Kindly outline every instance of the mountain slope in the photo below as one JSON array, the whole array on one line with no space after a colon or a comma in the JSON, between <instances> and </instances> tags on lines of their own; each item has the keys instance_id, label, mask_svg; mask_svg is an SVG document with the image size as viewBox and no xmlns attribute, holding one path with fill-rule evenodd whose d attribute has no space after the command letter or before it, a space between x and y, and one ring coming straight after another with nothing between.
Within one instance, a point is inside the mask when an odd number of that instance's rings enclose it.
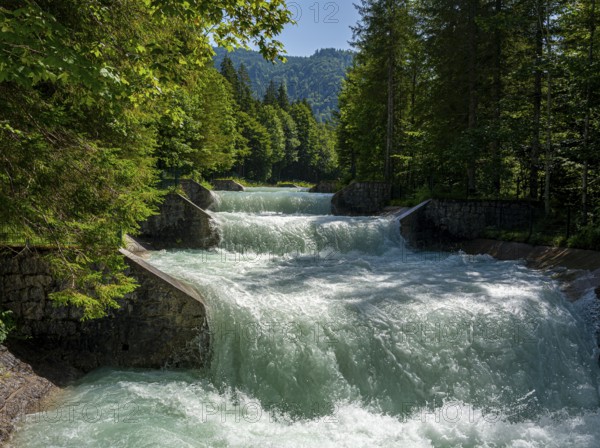
<instances>
[{"instance_id":1,"label":"mountain slope","mask_svg":"<svg viewBox=\"0 0 600 448\"><path fill-rule=\"evenodd\" d=\"M307 98L318 120L323 121L327 120L337 108L337 99L342 80L348 67L352 64L353 52L345 50L327 49L318 50L311 57L287 57L288 61L284 64L280 62L273 64L263 59L260 53L241 49L228 53L225 49L215 48L216 54L214 61L215 66L218 70L224 58L227 53L237 69L242 62L246 67L251 79L254 92L257 98L262 98L271 79L278 84L283 81L286 83L290 99L295 100Z\"/></svg>"}]
</instances>

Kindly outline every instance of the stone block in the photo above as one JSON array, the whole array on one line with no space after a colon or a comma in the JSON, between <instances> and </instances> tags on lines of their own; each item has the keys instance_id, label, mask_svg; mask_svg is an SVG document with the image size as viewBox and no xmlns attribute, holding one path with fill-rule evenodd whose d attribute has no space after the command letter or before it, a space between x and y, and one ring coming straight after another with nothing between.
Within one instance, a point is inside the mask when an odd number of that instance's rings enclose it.
<instances>
[{"instance_id":1,"label":"stone block","mask_svg":"<svg viewBox=\"0 0 600 448\"><path fill-rule=\"evenodd\" d=\"M168 194L159 210L159 214L151 217L141 225L141 233L139 238L144 244L155 249L177 248L206 249L218 246L221 238L216 224L211 216L188 199L178 194Z\"/></svg>"},{"instance_id":2,"label":"stone block","mask_svg":"<svg viewBox=\"0 0 600 448\"><path fill-rule=\"evenodd\" d=\"M193 203L202 209L206 210L212 205L216 202L216 198L213 192L207 189L201 185L194 181L189 179L181 181L181 186L185 193L188 199Z\"/></svg>"},{"instance_id":3,"label":"stone block","mask_svg":"<svg viewBox=\"0 0 600 448\"><path fill-rule=\"evenodd\" d=\"M379 182L354 182L349 185L334 195L332 199L332 211L334 215L371 215L379 213L383 210L391 198L391 185Z\"/></svg>"},{"instance_id":4,"label":"stone block","mask_svg":"<svg viewBox=\"0 0 600 448\"><path fill-rule=\"evenodd\" d=\"M214 180L210 183L212 183L214 190L221 191L243 191L246 189L242 185L232 180Z\"/></svg>"},{"instance_id":5,"label":"stone block","mask_svg":"<svg viewBox=\"0 0 600 448\"><path fill-rule=\"evenodd\" d=\"M47 265L42 261L40 257L34 256L24 256L20 258L20 269L19 273L23 275L35 275L40 274L47 273L49 269Z\"/></svg>"},{"instance_id":6,"label":"stone block","mask_svg":"<svg viewBox=\"0 0 600 448\"><path fill-rule=\"evenodd\" d=\"M23 275L15 274L4 275L3 285L5 292L13 291L17 291L22 289L26 287L25 280Z\"/></svg>"}]
</instances>

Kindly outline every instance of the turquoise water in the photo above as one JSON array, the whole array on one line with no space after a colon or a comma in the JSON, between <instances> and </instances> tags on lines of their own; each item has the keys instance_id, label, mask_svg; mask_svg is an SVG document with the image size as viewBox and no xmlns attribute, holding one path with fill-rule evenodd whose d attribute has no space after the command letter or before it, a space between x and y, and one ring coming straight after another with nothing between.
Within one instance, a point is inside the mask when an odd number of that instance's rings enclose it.
<instances>
[{"instance_id":1,"label":"turquoise water","mask_svg":"<svg viewBox=\"0 0 600 448\"><path fill-rule=\"evenodd\" d=\"M458 447L596 447L600 439L599 374L591 326L585 321L596 301L591 298L569 305L551 279L516 262L498 262L487 256L413 252L406 248L393 218L356 218L327 216L331 195L314 195L296 190L253 190L243 193L222 193L213 212L223 235L223 246L214 251L163 251L152 254L151 264L197 287L208 304L213 360L205 371L130 371L103 369L91 374L65 392L48 410L29 415L15 439L15 446L36 447Z\"/></svg>"}]
</instances>

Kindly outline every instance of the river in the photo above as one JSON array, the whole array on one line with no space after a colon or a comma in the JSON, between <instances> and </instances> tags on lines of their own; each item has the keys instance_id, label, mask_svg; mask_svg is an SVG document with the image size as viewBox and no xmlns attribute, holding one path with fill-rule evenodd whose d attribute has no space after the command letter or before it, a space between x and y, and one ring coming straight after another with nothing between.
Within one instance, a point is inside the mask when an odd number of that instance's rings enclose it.
<instances>
[{"instance_id":1,"label":"river","mask_svg":"<svg viewBox=\"0 0 600 448\"><path fill-rule=\"evenodd\" d=\"M13 441L16 447L518 447L597 447L600 439L599 370L591 323L586 320L595 301L592 297L569 304L552 279L517 262L495 260L488 256L410 251L401 239L398 223L391 217L337 217L328 214L331 195L313 194L294 189L250 189L245 193L221 192L213 213L224 237L221 248L211 251L164 251L152 253L150 264L198 288L208 305L212 352L210 365L202 371L99 369L63 392L51 410L29 415Z\"/></svg>"}]
</instances>

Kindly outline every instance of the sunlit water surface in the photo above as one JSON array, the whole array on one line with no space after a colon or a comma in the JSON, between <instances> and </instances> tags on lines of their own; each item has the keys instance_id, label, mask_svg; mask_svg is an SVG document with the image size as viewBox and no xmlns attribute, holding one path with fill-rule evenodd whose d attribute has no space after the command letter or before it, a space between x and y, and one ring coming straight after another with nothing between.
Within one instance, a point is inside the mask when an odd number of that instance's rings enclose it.
<instances>
[{"instance_id":1,"label":"sunlit water surface","mask_svg":"<svg viewBox=\"0 0 600 448\"><path fill-rule=\"evenodd\" d=\"M244 193L221 193L213 212L223 235L222 247L213 251L163 251L152 254L152 265L196 287L207 300L213 360L205 371L129 371L104 369L94 372L63 393L49 410L29 415L13 442L20 447L495 447L600 447L599 375L590 319L597 301L591 296L569 305L550 279L515 262L499 262L487 256L413 252L405 247L394 218L357 218L328 216L331 197L292 189L251 189Z\"/></svg>"}]
</instances>

